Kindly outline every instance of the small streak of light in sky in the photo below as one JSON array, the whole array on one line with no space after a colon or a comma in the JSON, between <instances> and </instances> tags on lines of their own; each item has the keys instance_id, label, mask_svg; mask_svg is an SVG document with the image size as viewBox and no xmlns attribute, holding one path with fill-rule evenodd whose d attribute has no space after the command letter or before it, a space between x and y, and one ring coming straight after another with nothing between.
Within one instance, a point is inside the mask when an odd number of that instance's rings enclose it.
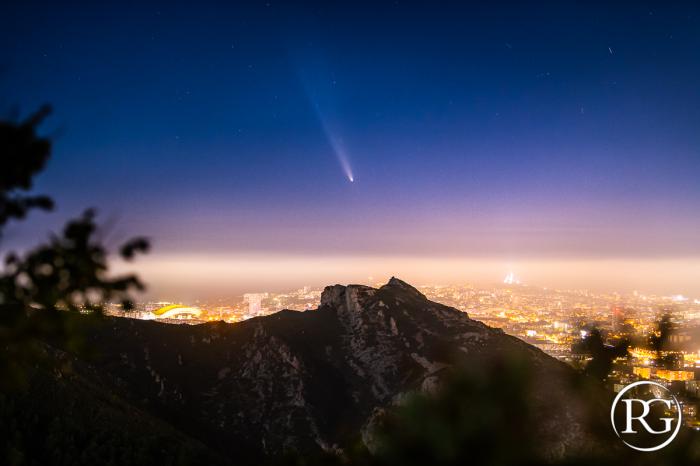
<instances>
[{"instance_id":1,"label":"small streak of light in sky","mask_svg":"<svg viewBox=\"0 0 700 466\"><path fill-rule=\"evenodd\" d=\"M343 171L350 182L354 182L354 175L344 146L340 138L330 132L325 123L323 122L324 130ZM322 122L323 118L321 118Z\"/></svg>"},{"instance_id":2,"label":"small streak of light in sky","mask_svg":"<svg viewBox=\"0 0 700 466\"><path fill-rule=\"evenodd\" d=\"M337 90L335 89L336 81L328 72L324 72L325 66L312 66L311 69L315 69L313 73L305 72L303 68L298 68L298 72L302 86L319 122L324 135L336 158L345 176L352 183L356 180L352 169L346 146L341 137L342 133L339 129L338 110L334 100ZM319 76L327 76L327 79L320 79Z\"/></svg>"},{"instance_id":3,"label":"small streak of light in sky","mask_svg":"<svg viewBox=\"0 0 700 466\"><path fill-rule=\"evenodd\" d=\"M310 96L314 109L323 129L323 131L345 175L351 183L354 182L354 175L345 146L342 140L331 127L327 119L322 112L318 104L312 96Z\"/></svg>"}]
</instances>

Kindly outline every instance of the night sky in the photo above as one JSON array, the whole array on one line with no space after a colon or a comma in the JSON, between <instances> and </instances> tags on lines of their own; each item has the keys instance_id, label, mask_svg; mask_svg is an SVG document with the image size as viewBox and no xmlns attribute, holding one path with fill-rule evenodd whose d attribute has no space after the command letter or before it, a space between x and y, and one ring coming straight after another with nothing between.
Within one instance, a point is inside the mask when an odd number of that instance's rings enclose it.
<instances>
[{"instance_id":1,"label":"night sky","mask_svg":"<svg viewBox=\"0 0 700 466\"><path fill-rule=\"evenodd\" d=\"M113 240L142 233L153 238L154 254L142 261L144 278L160 296L187 288L187 296L384 277L393 274L422 281L497 279L512 267L526 280L545 285L617 286L663 292L700 293L700 4L696 2L526 2L484 2L485 6L436 2L260 2L222 6L205 2L98 5L94 2L60 5L17 2L0 7L0 113L10 116L16 107L23 116L47 101L55 110L42 129L55 140L53 161L37 182L37 190L54 195L59 207L53 215L35 213L31 222L7 229L4 245L22 248L35 242L86 207L97 206Z\"/></svg>"}]
</instances>

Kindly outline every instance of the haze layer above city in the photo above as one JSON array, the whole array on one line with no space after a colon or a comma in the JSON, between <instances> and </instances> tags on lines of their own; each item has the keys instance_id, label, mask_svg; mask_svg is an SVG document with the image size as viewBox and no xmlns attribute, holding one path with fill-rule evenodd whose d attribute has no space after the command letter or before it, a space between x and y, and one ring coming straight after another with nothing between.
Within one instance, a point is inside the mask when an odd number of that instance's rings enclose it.
<instances>
[{"instance_id":1,"label":"haze layer above city","mask_svg":"<svg viewBox=\"0 0 700 466\"><path fill-rule=\"evenodd\" d=\"M700 79L700 6L684 1L659 9L645 2L585 5L568 2L447 3L439 8L402 2L330 4L316 1L294 6L275 1L226 5L153 3L121 7L91 3L68 9L57 3L19 3L0 14L0 38L5 52L0 63L0 111L24 117L49 102L54 111L41 129L54 140L53 156L34 189L55 194L58 209L5 229L4 248L22 250L38 243L87 206L97 206L109 245L137 233L151 238L153 252L134 266L149 287L146 299L186 301L338 283L378 283L394 275L415 284L498 283L511 269L529 285L700 297L699 137Z\"/></svg>"}]
</instances>

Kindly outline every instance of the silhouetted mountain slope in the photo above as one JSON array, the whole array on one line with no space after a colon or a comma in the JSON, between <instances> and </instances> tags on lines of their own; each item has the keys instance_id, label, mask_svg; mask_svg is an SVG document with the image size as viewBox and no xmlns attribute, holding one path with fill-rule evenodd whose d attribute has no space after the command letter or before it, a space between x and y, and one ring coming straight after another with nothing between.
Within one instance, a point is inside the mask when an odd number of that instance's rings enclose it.
<instances>
[{"instance_id":1,"label":"silhouetted mountain slope","mask_svg":"<svg viewBox=\"0 0 700 466\"><path fill-rule=\"evenodd\" d=\"M213 456L252 458L294 452L308 453L339 452L361 439L371 450L375 447L373 430L385 409L398 403L413 391L436 391L449 373L461 367L484 375L507 359L525 361L534 382L527 396L533 408L542 414L537 425L521 427L537 431L539 448L553 456L596 446L587 428L587 411L570 386L574 371L534 347L468 317L466 313L430 301L412 286L394 278L379 289L356 285L326 287L318 310L300 312L288 310L236 324L214 323L195 326L180 326L112 317L90 335L90 343L97 353L88 364L73 357L68 370L65 362L50 374L42 373L43 394L56 390L65 398L56 412L60 416L80 414L74 422L92 425L92 413L98 413L101 429L113 431L126 441L132 436L157 443L178 443L190 453L205 444ZM53 410L53 403L35 408L42 412Z\"/></svg>"},{"instance_id":2,"label":"silhouetted mountain slope","mask_svg":"<svg viewBox=\"0 0 700 466\"><path fill-rule=\"evenodd\" d=\"M47 361L52 366L40 365L29 371L28 386L9 393L0 393L0 464L15 465L123 465L148 464L171 465L213 465L226 464L225 460L202 443L122 399L114 388L100 383L93 370L56 348L45 347Z\"/></svg>"}]
</instances>

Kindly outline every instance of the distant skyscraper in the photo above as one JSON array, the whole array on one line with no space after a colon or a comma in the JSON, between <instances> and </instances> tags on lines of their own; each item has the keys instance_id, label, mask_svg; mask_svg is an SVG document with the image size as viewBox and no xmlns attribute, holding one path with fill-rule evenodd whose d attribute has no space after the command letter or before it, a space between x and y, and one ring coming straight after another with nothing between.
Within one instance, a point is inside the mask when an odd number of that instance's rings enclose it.
<instances>
[{"instance_id":1,"label":"distant skyscraper","mask_svg":"<svg viewBox=\"0 0 700 466\"><path fill-rule=\"evenodd\" d=\"M505 277L503 281L504 284L512 285L513 284L520 284L520 282L515 276L513 272L509 272Z\"/></svg>"},{"instance_id":2,"label":"distant skyscraper","mask_svg":"<svg viewBox=\"0 0 700 466\"><path fill-rule=\"evenodd\" d=\"M612 330L617 332L621 330L625 320L626 316L625 311L622 307L618 306L612 306L611 315L611 322Z\"/></svg>"},{"instance_id":3,"label":"distant skyscraper","mask_svg":"<svg viewBox=\"0 0 700 466\"><path fill-rule=\"evenodd\" d=\"M245 302L248 302L249 306L248 314L253 317L262 315L262 300L268 297L268 293L248 293L243 296Z\"/></svg>"}]
</instances>

